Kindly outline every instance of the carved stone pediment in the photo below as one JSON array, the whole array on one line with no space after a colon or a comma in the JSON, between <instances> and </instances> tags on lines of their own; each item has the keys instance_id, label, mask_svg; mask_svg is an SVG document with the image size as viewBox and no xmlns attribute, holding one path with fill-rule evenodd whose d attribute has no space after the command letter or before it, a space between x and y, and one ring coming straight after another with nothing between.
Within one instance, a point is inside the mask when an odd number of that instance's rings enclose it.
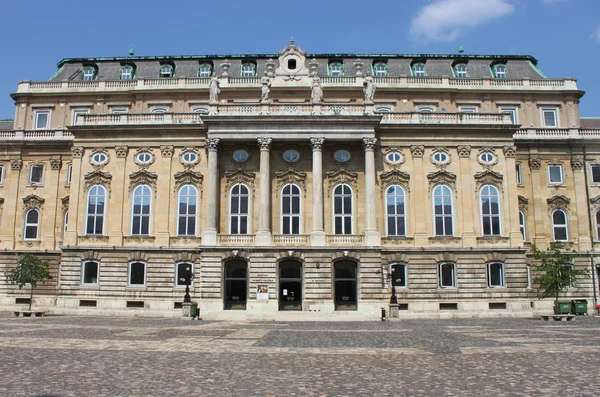
<instances>
[{"instance_id":1,"label":"carved stone pediment","mask_svg":"<svg viewBox=\"0 0 600 397\"><path fill-rule=\"evenodd\" d=\"M527 210L528 206L528 199L525 197L521 195L518 196L519 208L521 210Z\"/></svg>"},{"instance_id":2,"label":"carved stone pediment","mask_svg":"<svg viewBox=\"0 0 600 397\"><path fill-rule=\"evenodd\" d=\"M332 188L336 185L341 183L348 184L355 188L355 192L356 191L358 175L356 172L352 172L345 169L346 168L342 168L336 171L332 171L327 173L328 183L328 196L330 196Z\"/></svg>"},{"instance_id":3,"label":"carved stone pediment","mask_svg":"<svg viewBox=\"0 0 600 397\"><path fill-rule=\"evenodd\" d=\"M486 171L476 173L474 176L476 183L476 191L478 191L481 186L486 185L492 185L502 190L503 175L497 172L493 171L489 169L484 170Z\"/></svg>"},{"instance_id":4,"label":"carved stone pediment","mask_svg":"<svg viewBox=\"0 0 600 397\"><path fill-rule=\"evenodd\" d=\"M112 176L110 173L99 170L95 170L95 171L87 173L84 177L85 182L84 185L84 190L86 190L90 187L94 185L103 185L109 192L112 178Z\"/></svg>"},{"instance_id":5,"label":"carved stone pediment","mask_svg":"<svg viewBox=\"0 0 600 397\"><path fill-rule=\"evenodd\" d=\"M174 193L177 194L178 190L184 185L190 184L196 186L202 193L203 174L187 169L186 170L178 172L174 175L175 182L174 187Z\"/></svg>"},{"instance_id":6,"label":"carved stone pediment","mask_svg":"<svg viewBox=\"0 0 600 397\"><path fill-rule=\"evenodd\" d=\"M70 200L70 196L66 196L62 198L61 199L62 207L64 213L67 209L68 210Z\"/></svg>"},{"instance_id":7,"label":"carved stone pediment","mask_svg":"<svg viewBox=\"0 0 600 397\"><path fill-rule=\"evenodd\" d=\"M150 172L144 168L136 172L130 174L130 178L129 195L136 186L144 184L145 185L150 185L153 189L156 196L158 174L154 172Z\"/></svg>"},{"instance_id":8,"label":"carved stone pediment","mask_svg":"<svg viewBox=\"0 0 600 397\"><path fill-rule=\"evenodd\" d=\"M41 197L34 194L30 194L22 199L24 204L25 209L34 208L41 208L45 201L45 199Z\"/></svg>"},{"instance_id":9,"label":"carved stone pediment","mask_svg":"<svg viewBox=\"0 0 600 397\"><path fill-rule=\"evenodd\" d=\"M567 208L570 203L570 199L567 197L563 195L556 195L546 200L548 205L550 209L563 208Z\"/></svg>"},{"instance_id":10,"label":"carved stone pediment","mask_svg":"<svg viewBox=\"0 0 600 397\"><path fill-rule=\"evenodd\" d=\"M401 171L397 169L394 169L389 171L385 172L380 175L381 185L382 190L385 189L391 185L401 185L407 192L409 189L409 184L410 176L408 173Z\"/></svg>"},{"instance_id":11,"label":"carved stone pediment","mask_svg":"<svg viewBox=\"0 0 600 397\"><path fill-rule=\"evenodd\" d=\"M600 195L589 199L590 203L591 204L593 209L598 209L596 208L600 207Z\"/></svg>"},{"instance_id":12,"label":"carved stone pediment","mask_svg":"<svg viewBox=\"0 0 600 397\"><path fill-rule=\"evenodd\" d=\"M427 176L429 183L429 191L430 193L433 186L442 184L451 186L456 192L456 175L444 169L440 169L434 172L430 172Z\"/></svg>"},{"instance_id":13,"label":"carved stone pediment","mask_svg":"<svg viewBox=\"0 0 600 397\"><path fill-rule=\"evenodd\" d=\"M227 191L236 184L241 183L245 184L250 186L251 190L254 190L255 172L246 171L241 169L238 169L234 171L229 171L225 172L225 176L227 181L226 185Z\"/></svg>"},{"instance_id":14,"label":"carved stone pediment","mask_svg":"<svg viewBox=\"0 0 600 397\"><path fill-rule=\"evenodd\" d=\"M306 176L306 172L298 171L290 167L288 170L276 172L277 186L276 195L278 195L282 187L287 184L295 184L299 185L304 193L306 192L305 184Z\"/></svg>"}]
</instances>

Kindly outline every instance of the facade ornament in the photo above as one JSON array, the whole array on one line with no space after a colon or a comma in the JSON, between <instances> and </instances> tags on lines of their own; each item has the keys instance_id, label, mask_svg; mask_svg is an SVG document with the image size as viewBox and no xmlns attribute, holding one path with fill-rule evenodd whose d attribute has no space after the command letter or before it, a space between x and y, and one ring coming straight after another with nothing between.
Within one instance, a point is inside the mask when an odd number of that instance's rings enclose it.
<instances>
[{"instance_id":1,"label":"facade ornament","mask_svg":"<svg viewBox=\"0 0 600 397\"><path fill-rule=\"evenodd\" d=\"M268 77L273 77L274 75L275 65L276 65L273 59L268 59L266 63L265 62L266 73Z\"/></svg>"},{"instance_id":2,"label":"facade ornament","mask_svg":"<svg viewBox=\"0 0 600 397\"><path fill-rule=\"evenodd\" d=\"M424 146L422 145L411 145L410 148L411 154L413 158L422 158L424 155Z\"/></svg>"},{"instance_id":3,"label":"facade ornament","mask_svg":"<svg viewBox=\"0 0 600 397\"><path fill-rule=\"evenodd\" d=\"M270 92L271 80L269 77L265 76L261 78L261 103L269 103L269 96Z\"/></svg>"},{"instance_id":4,"label":"facade ornament","mask_svg":"<svg viewBox=\"0 0 600 397\"><path fill-rule=\"evenodd\" d=\"M529 165L532 170L539 170L541 167L541 159L537 158L531 158L533 159L529 159Z\"/></svg>"},{"instance_id":5,"label":"facade ornament","mask_svg":"<svg viewBox=\"0 0 600 397\"><path fill-rule=\"evenodd\" d=\"M14 170L21 170L23 165L23 161L14 159L15 160L10 160L11 169Z\"/></svg>"},{"instance_id":6,"label":"facade ornament","mask_svg":"<svg viewBox=\"0 0 600 397\"><path fill-rule=\"evenodd\" d=\"M25 209L36 208L41 208L45 201L45 199L41 197L34 194L30 194L22 199L23 201L24 207Z\"/></svg>"},{"instance_id":7,"label":"facade ornament","mask_svg":"<svg viewBox=\"0 0 600 397\"><path fill-rule=\"evenodd\" d=\"M68 195L62 198L61 199L62 207L62 211L63 213L67 211L69 207L70 197Z\"/></svg>"},{"instance_id":8,"label":"facade ornament","mask_svg":"<svg viewBox=\"0 0 600 397\"><path fill-rule=\"evenodd\" d=\"M83 146L73 146L71 149L73 159L74 158L80 158L83 156L84 148Z\"/></svg>"},{"instance_id":9,"label":"facade ornament","mask_svg":"<svg viewBox=\"0 0 600 397\"><path fill-rule=\"evenodd\" d=\"M476 193L481 186L488 185L492 185L496 187L500 190L503 190L502 185L503 187L503 175L497 172L493 171L489 169L484 170L486 171L481 172L477 172L474 176L476 183Z\"/></svg>"},{"instance_id":10,"label":"facade ornament","mask_svg":"<svg viewBox=\"0 0 600 397\"><path fill-rule=\"evenodd\" d=\"M311 97L311 102L314 103L321 103L323 100L323 91L320 82L320 78L315 76L312 80Z\"/></svg>"},{"instance_id":11,"label":"facade ornament","mask_svg":"<svg viewBox=\"0 0 600 397\"><path fill-rule=\"evenodd\" d=\"M522 211L526 211L528 207L528 199L525 197L521 195L519 195L518 198L519 205L519 209Z\"/></svg>"},{"instance_id":12,"label":"facade ornament","mask_svg":"<svg viewBox=\"0 0 600 397\"><path fill-rule=\"evenodd\" d=\"M340 184L347 184L351 185L354 189L355 193L357 193L357 185L358 173L349 171L344 168L342 168L336 171L332 171L327 173L328 183L328 196L331 196L331 191L334 186Z\"/></svg>"},{"instance_id":13,"label":"facade ornament","mask_svg":"<svg viewBox=\"0 0 600 397\"><path fill-rule=\"evenodd\" d=\"M50 162L50 168L53 170L60 170L62 166L62 160L58 159L50 159L49 164Z\"/></svg>"},{"instance_id":14,"label":"facade ornament","mask_svg":"<svg viewBox=\"0 0 600 397\"><path fill-rule=\"evenodd\" d=\"M306 192L305 186L306 176L306 172L297 171L293 168L289 168L288 170L276 172L277 186L277 191L278 193L283 185L292 184L298 184L301 188L302 192Z\"/></svg>"},{"instance_id":15,"label":"facade ornament","mask_svg":"<svg viewBox=\"0 0 600 397\"><path fill-rule=\"evenodd\" d=\"M516 153L517 149L516 146L506 145L508 146L503 146L503 148L504 156L507 158L512 158L516 157Z\"/></svg>"},{"instance_id":16,"label":"facade ornament","mask_svg":"<svg viewBox=\"0 0 600 397\"><path fill-rule=\"evenodd\" d=\"M451 186L456 192L456 180L457 178L455 174L448 171L444 169L440 169L434 172L430 172L427 176L429 183L429 192L431 192L432 187L438 185L442 184Z\"/></svg>"},{"instance_id":17,"label":"facade ornament","mask_svg":"<svg viewBox=\"0 0 600 397\"><path fill-rule=\"evenodd\" d=\"M158 175L154 172L150 172L145 169L141 169L141 170L134 172L129 175L130 180L129 193L130 195L133 189L139 185L148 185L152 187L156 196Z\"/></svg>"},{"instance_id":18,"label":"facade ornament","mask_svg":"<svg viewBox=\"0 0 600 397\"><path fill-rule=\"evenodd\" d=\"M548 205L550 209L554 209L561 208L563 209L567 208L570 203L570 199L567 197L563 195L556 195L546 200Z\"/></svg>"},{"instance_id":19,"label":"facade ornament","mask_svg":"<svg viewBox=\"0 0 600 397\"><path fill-rule=\"evenodd\" d=\"M591 205L594 210L600 207L600 195L589 199Z\"/></svg>"},{"instance_id":20,"label":"facade ornament","mask_svg":"<svg viewBox=\"0 0 600 397\"><path fill-rule=\"evenodd\" d=\"M269 151L271 143L272 143L272 138L264 138L260 137L262 138L257 138L258 143L261 151Z\"/></svg>"},{"instance_id":21,"label":"facade ornament","mask_svg":"<svg viewBox=\"0 0 600 397\"><path fill-rule=\"evenodd\" d=\"M239 257L240 255L240 250L235 249L231 251L231 257Z\"/></svg>"},{"instance_id":22,"label":"facade ornament","mask_svg":"<svg viewBox=\"0 0 600 397\"><path fill-rule=\"evenodd\" d=\"M343 253L343 257L346 258L349 256L349 251L347 250L345 250L341 253Z\"/></svg>"},{"instance_id":23,"label":"facade ornament","mask_svg":"<svg viewBox=\"0 0 600 397\"><path fill-rule=\"evenodd\" d=\"M186 168L192 168L197 165L200 161L200 155L195 148L184 148L179 154L179 162ZM172 149L171 152L172 155Z\"/></svg>"},{"instance_id":24,"label":"facade ornament","mask_svg":"<svg viewBox=\"0 0 600 397\"><path fill-rule=\"evenodd\" d=\"M210 151L215 152L218 150L220 139L216 138L210 138L205 140L205 146L206 150L210 152Z\"/></svg>"},{"instance_id":25,"label":"facade ornament","mask_svg":"<svg viewBox=\"0 0 600 397\"><path fill-rule=\"evenodd\" d=\"M176 194L183 185L187 185L189 184L198 187L201 194L202 188L203 176L200 172L196 172L189 169L178 172L173 176L175 181L174 186L174 193Z\"/></svg>"},{"instance_id":26,"label":"facade ornament","mask_svg":"<svg viewBox=\"0 0 600 397\"><path fill-rule=\"evenodd\" d=\"M218 103L219 94L221 93L220 84L219 80L217 77L213 76L210 81L209 86L209 103L213 104Z\"/></svg>"},{"instance_id":27,"label":"facade ornament","mask_svg":"<svg viewBox=\"0 0 600 397\"><path fill-rule=\"evenodd\" d=\"M115 151L117 159L118 158L124 158L127 156L128 152L128 146L115 146Z\"/></svg>"},{"instance_id":28,"label":"facade ornament","mask_svg":"<svg viewBox=\"0 0 600 397\"><path fill-rule=\"evenodd\" d=\"M95 149L90 155L88 159L90 164L94 167L93 168L98 170L104 168L105 165L110 161L110 157L106 149ZM96 154L100 154L104 155L104 157L96 156Z\"/></svg>"},{"instance_id":29,"label":"facade ornament","mask_svg":"<svg viewBox=\"0 0 600 397\"><path fill-rule=\"evenodd\" d=\"M161 145L160 148L161 156L164 158L171 158L173 155L174 150L174 146L172 145Z\"/></svg>"},{"instance_id":30,"label":"facade ornament","mask_svg":"<svg viewBox=\"0 0 600 397\"><path fill-rule=\"evenodd\" d=\"M309 65L310 76L317 76L318 74L318 61L314 58L309 62L308 67Z\"/></svg>"},{"instance_id":31,"label":"facade ornament","mask_svg":"<svg viewBox=\"0 0 600 397\"><path fill-rule=\"evenodd\" d=\"M226 184L226 190L230 190L232 186L241 183L248 185L253 191L254 189L255 177L255 173L247 171L241 169L237 169L239 170L225 172L225 176L227 181Z\"/></svg>"},{"instance_id":32,"label":"facade ornament","mask_svg":"<svg viewBox=\"0 0 600 397\"><path fill-rule=\"evenodd\" d=\"M369 76L364 79L363 85L364 101L369 103L373 102L373 100L375 93L376 89L376 85L373 78Z\"/></svg>"},{"instance_id":33,"label":"facade ornament","mask_svg":"<svg viewBox=\"0 0 600 397\"><path fill-rule=\"evenodd\" d=\"M92 186L97 185L101 185L107 188L110 193L110 189L112 177L110 173L99 170L95 170L95 171L87 173L84 177L84 190L88 190Z\"/></svg>"},{"instance_id":34,"label":"facade ornament","mask_svg":"<svg viewBox=\"0 0 600 397\"><path fill-rule=\"evenodd\" d=\"M492 148L483 148L478 151L477 160L477 162L484 167L488 169L490 169L495 165L498 163L498 157L495 152L496 151ZM485 153L489 153L493 156L491 161L484 161L484 158L483 160L481 155ZM489 160L489 155L488 158Z\"/></svg>"},{"instance_id":35,"label":"facade ornament","mask_svg":"<svg viewBox=\"0 0 600 397\"><path fill-rule=\"evenodd\" d=\"M374 151L375 148L377 143L377 138L364 138L362 139L363 143L363 146L365 151Z\"/></svg>"},{"instance_id":36,"label":"facade ornament","mask_svg":"<svg viewBox=\"0 0 600 397\"><path fill-rule=\"evenodd\" d=\"M406 157L402 149L392 147L386 149L382 160L392 168L397 168L401 165L405 163ZM392 158L388 158L388 154L393 153L396 155ZM398 158L399 155L399 160Z\"/></svg>"},{"instance_id":37,"label":"facade ornament","mask_svg":"<svg viewBox=\"0 0 600 397\"><path fill-rule=\"evenodd\" d=\"M382 190L386 189L392 185L399 185L403 187L408 193L409 189L409 184L410 176L408 173L401 171L397 169L395 169L385 172L380 175L381 185Z\"/></svg>"},{"instance_id":38,"label":"facade ornament","mask_svg":"<svg viewBox=\"0 0 600 397\"><path fill-rule=\"evenodd\" d=\"M294 255L294 251L292 250L288 250L287 252L287 256L290 258L292 258Z\"/></svg>"},{"instance_id":39,"label":"facade ornament","mask_svg":"<svg viewBox=\"0 0 600 397\"><path fill-rule=\"evenodd\" d=\"M584 160L581 158L573 158L572 160L571 158L571 163L573 170L582 170L584 165Z\"/></svg>"},{"instance_id":40,"label":"facade ornament","mask_svg":"<svg viewBox=\"0 0 600 397\"><path fill-rule=\"evenodd\" d=\"M353 62L353 64L355 68L355 75L358 77L362 77L363 75L363 70L364 62L358 58Z\"/></svg>"},{"instance_id":41,"label":"facade ornament","mask_svg":"<svg viewBox=\"0 0 600 397\"><path fill-rule=\"evenodd\" d=\"M136 152L133 159L134 163L140 167L140 168L144 169L148 168L151 164L153 164L155 160L155 156L151 149L149 148L139 148ZM147 161L140 161L138 157L141 153L145 153L149 154L149 160Z\"/></svg>"},{"instance_id":42,"label":"facade ornament","mask_svg":"<svg viewBox=\"0 0 600 397\"><path fill-rule=\"evenodd\" d=\"M226 59L221 62L222 75L220 76L224 77L228 77L228 72L231 65L227 59Z\"/></svg>"},{"instance_id":43,"label":"facade ornament","mask_svg":"<svg viewBox=\"0 0 600 397\"><path fill-rule=\"evenodd\" d=\"M310 138L310 144L313 151L321 151L325 139L323 138Z\"/></svg>"},{"instance_id":44,"label":"facade ornament","mask_svg":"<svg viewBox=\"0 0 600 397\"><path fill-rule=\"evenodd\" d=\"M471 153L471 146L469 145L461 145L457 147L457 150L459 158L469 158Z\"/></svg>"}]
</instances>

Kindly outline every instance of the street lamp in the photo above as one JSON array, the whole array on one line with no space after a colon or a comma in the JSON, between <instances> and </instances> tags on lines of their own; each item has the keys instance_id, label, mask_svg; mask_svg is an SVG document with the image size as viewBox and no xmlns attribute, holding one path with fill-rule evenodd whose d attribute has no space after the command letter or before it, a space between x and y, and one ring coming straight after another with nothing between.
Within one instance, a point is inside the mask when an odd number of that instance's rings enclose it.
<instances>
[{"instance_id":1,"label":"street lamp","mask_svg":"<svg viewBox=\"0 0 600 397\"><path fill-rule=\"evenodd\" d=\"M186 285L185 293L183 303L187 303L191 302L191 297L189 291L189 287L194 276L191 271L191 266L186 266L184 272L183 277L180 277L180 281Z\"/></svg>"}]
</instances>

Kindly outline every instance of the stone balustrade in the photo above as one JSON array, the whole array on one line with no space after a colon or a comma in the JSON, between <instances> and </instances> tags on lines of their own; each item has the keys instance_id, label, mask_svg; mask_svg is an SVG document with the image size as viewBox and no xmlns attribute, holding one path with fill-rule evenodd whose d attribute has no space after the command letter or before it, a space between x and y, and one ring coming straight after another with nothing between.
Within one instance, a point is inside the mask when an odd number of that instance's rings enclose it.
<instances>
[{"instance_id":1,"label":"stone balustrade","mask_svg":"<svg viewBox=\"0 0 600 397\"><path fill-rule=\"evenodd\" d=\"M66 141L73 141L73 135L70 131L62 130L7 130L5 131L0 131L0 140L5 141L40 141L51 140L55 141L59 140Z\"/></svg>"},{"instance_id":2,"label":"stone balustrade","mask_svg":"<svg viewBox=\"0 0 600 397\"><path fill-rule=\"evenodd\" d=\"M562 140L585 139L600 139L600 129L586 129L572 128L568 129L562 128L532 128L528 129L519 129L514 135L514 140Z\"/></svg>"}]
</instances>

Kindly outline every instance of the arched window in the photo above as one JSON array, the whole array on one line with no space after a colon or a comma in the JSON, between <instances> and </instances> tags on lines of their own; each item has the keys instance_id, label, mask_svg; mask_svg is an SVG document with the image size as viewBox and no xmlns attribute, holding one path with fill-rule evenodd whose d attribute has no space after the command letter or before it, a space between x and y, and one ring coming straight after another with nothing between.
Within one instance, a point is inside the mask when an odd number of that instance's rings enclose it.
<instances>
[{"instance_id":1,"label":"arched window","mask_svg":"<svg viewBox=\"0 0 600 397\"><path fill-rule=\"evenodd\" d=\"M198 77L210 77L212 73L212 65L211 65L207 63L199 64Z\"/></svg>"},{"instance_id":2,"label":"arched window","mask_svg":"<svg viewBox=\"0 0 600 397\"><path fill-rule=\"evenodd\" d=\"M405 193L403 188L398 185L393 185L387 188L386 193L387 231L387 236L406 236L405 207Z\"/></svg>"},{"instance_id":3,"label":"arched window","mask_svg":"<svg viewBox=\"0 0 600 397\"><path fill-rule=\"evenodd\" d=\"M600 239L600 212L599 210L596 214L595 218L596 220L596 224L597 238Z\"/></svg>"},{"instance_id":4,"label":"arched window","mask_svg":"<svg viewBox=\"0 0 600 397\"><path fill-rule=\"evenodd\" d=\"M134 190L133 195L132 218L132 235L149 235L151 200L151 190L149 186L145 185L139 185Z\"/></svg>"},{"instance_id":5,"label":"arched window","mask_svg":"<svg viewBox=\"0 0 600 397\"><path fill-rule=\"evenodd\" d=\"M132 80L134 77L135 73L135 69L133 65L125 65L121 67L120 72L120 79L123 80Z\"/></svg>"},{"instance_id":6,"label":"arched window","mask_svg":"<svg viewBox=\"0 0 600 397\"><path fill-rule=\"evenodd\" d=\"M242 76L251 77L256 76L256 64L255 64L251 62L246 62L242 64L241 75Z\"/></svg>"},{"instance_id":7,"label":"arched window","mask_svg":"<svg viewBox=\"0 0 600 397\"><path fill-rule=\"evenodd\" d=\"M170 64L162 64L160 67L159 73L159 77L164 78L169 78L174 76L174 66Z\"/></svg>"},{"instance_id":8,"label":"arched window","mask_svg":"<svg viewBox=\"0 0 600 397\"><path fill-rule=\"evenodd\" d=\"M527 241L526 226L526 220L525 215L523 211L519 211L519 223L520 229L523 239L523 241Z\"/></svg>"},{"instance_id":9,"label":"arched window","mask_svg":"<svg viewBox=\"0 0 600 397\"><path fill-rule=\"evenodd\" d=\"M334 190L333 204L334 210L334 234L352 234L353 213L352 212L352 190L348 184L341 184L336 186Z\"/></svg>"},{"instance_id":10,"label":"arched window","mask_svg":"<svg viewBox=\"0 0 600 397\"><path fill-rule=\"evenodd\" d=\"M198 197L197 189L191 185L183 185L179 191L178 200L178 223L177 232L179 236L196 236L197 199Z\"/></svg>"},{"instance_id":11,"label":"arched window","mask_svg":"<svg viewBox=\"0 0 600 397\"><path fill-rule=\"evenodd\" d=\"M82 263L81 278L81 284L88 284L97 285L99 282L99 263L94 261L86 261Z\"/></svg>"},{"instance_id":12,"label":"arched window","mask_svg":"<svg viewBox=\"0 0 600 397\"><path fill-rule=\"evenodd\" d=\"M555 241L568 241L568 236L567 217L566 213L562 209L558 209L552 212L552 217L553 239Z\"/></svg>"},{"instance_id":13,"label":"arched window","mask_svg":"<svg viewBox=\"0 0 600 397\"><path fill-rule=\"evenodd\" d=\"M130 262L129 265L129 269L128 286L146 286L146 263L142 262Z\"/></svg>"},{"instance_id":14,"label":"arched window","mask_svg":"<svg viewBox=\"0 0 600 397\"><path fill-rule=\"evenodd\" d=\"M425 64L421 63L416 63L418 64L414 64L412 69L413 75L413 76L418 77L425 77L426 75L426 68Z\"/></svg>"},{"instance_id":15,"label":"arched window","mask_svg":"<svg viewBox=\"0 0 600 397\"><path fill-rule=\"evenodd\" d=\"M497 64L495 65L494 66L494 77L503 79L507 78L507 69L505 64Z\"/></svg>"},{"instance_id":16,"label":"arched window","mask_svg":"<svg viewBox=\"0 0 600 397\"><path fill-rule=\"evenodd\" d=\"M281 234L299 234L300 232L301 215L300 211L301 205L301 193L300 189L297 185L289 184L284 186L282 190L281 219Z\"/></svg>"},{"instance_id":17,"label":"arched window","mask_svg":"<svg viewBox=\"0 0 600 397\"><path fill-rule=\"evenodd\" d=\"M40 214L38 209L33 208L27 211L25 215L25 221L24 240L37 240L38 238L39 230Z\"/></svg>"},{"instance_id":18,"label":"arched window","mask_svg":"<svg viewBox=\"0 0 600 397\"><path fill-rule=\"evenodd\" d=\"M434 217L435 236L453 236L453 218L452 197L452 193L449 187L445 185L439 185L434 188L433 193Z\"/></svg>"},{"instance_id":19,"label":"arched window","mask_svg":"<svg viewBox=\"0 0 600 397\"><path fill-rule=\"evenodd\" d=\"M343 64L340 62L335 61L329 63L329 75L332 76L343 76L344 74L343 68Z\"/></svg>"},{"instance_id":20,"label":"arched window","mask_svg":"<svg viewBox=\"0 0 600 397\"><path fill-rule=\"evenodd\" d=\"M439 288L456 288L456 265L453 263L444 262L438 264L438 270Z\"/></svg>"},{"instance_id":21,"label":"arched window","mask_svg":"<svg viewBox=\"0 0 600 397\"><path fill-rule=\"evenodd\" d=\"M468 72L467 65L465 64L456 64L454 67L454 73L456 78L467 78L468 76Z\"/></svg>"},{"instance_id":22,"label":"arched window","mask_svg":"<svg viewBox=\"0 0 600 397\"><path fill-rule=\"evenodd\" d=\"M96 79L97 71L97 66L87 65L83 67L83 74L82 79L86 81L91 81Z\"/></svg>"},{"instance_id":23,"label":"arched window","mask_svg":"<svg viewBox=\"0 0 600 397\"><path fill-rule=\"evenodd\" d=\"M488 279L487 283L488 287L492 288L505 287L505 279L504 264L502 263L494 262L487 264L487 273Z\"/></svg>"},{"instance_id":24,"label":"arched window","mask_svg":"<svg viewBox=\"0 0 600 397\"><path fill-rule=\"evenodd\" d=\"M64 237L65 232L66 234L68 223L68 218L69 212L67 209L64 214L63 235L63 239Z\"/></svg>"},{"instance_id":25,"label":"arched window","mask_svg":"<svg viewBox=\"0 0 600 397\"><path fill-rule=\"evenodd\" d=\"M104 187L100 185L95 185L90 188L88 192L87 212L86 219L86 235L103 235L103 227L105 210L106 196L106 191Z\"/></svg>"},{"instance_id":26,"label":"arched window","mask_svg":"<svg viewBox=\"0 0 600 397\"><path fill-rule=\"evenodd\" d=\"M386 63L384 62L378 62L373 65L373 71L375 76L387 76L388 74L388 67Z\"/></svg>"},{"instance_id":27,"label":"arched window","mask_svg":"<svg viewBox=\"0 0 600 397\"><path fill-rule=\"evenodd\" d=\"M159 114L162 113L166 113L167 111L167 109L165 108L160 107L156 108L153 108L151 111L151 113Z\"/></svg>"},{"instance_id":28,"label":"arched window","mask_svg":"<svg viewBox=\"0 0 600 397\"><path fill-rule=\"evenodd\" d=\"M482 226L482 232L484 236L498 236L501 234L500 227L499 195L497 188L491 185L486 185L481 188L480 195Z\"/></svg>"},{"instance_id":29,"label":"arched window","mask_svg":"<svg viewBox=\"0 0 600 397\"><path fill-rule=\"evenodd\" d=\"M242 184L237 184L232 187L230 195L230 234L248 234L249 225L248 227L249 220L249 200L250 200L248 187ZM267 216L267 214L263 214L263 216Z\"/></svg>"}]
</instances>

